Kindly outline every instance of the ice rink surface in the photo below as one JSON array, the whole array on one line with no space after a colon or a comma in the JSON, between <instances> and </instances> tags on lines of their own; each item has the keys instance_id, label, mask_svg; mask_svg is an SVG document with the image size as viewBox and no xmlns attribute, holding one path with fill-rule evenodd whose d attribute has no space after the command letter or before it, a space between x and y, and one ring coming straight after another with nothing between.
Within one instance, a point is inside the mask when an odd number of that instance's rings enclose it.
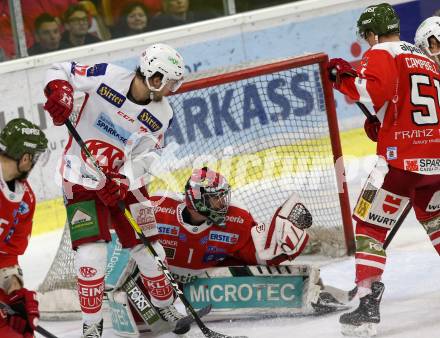
<instances>
[{"instance_id":1,"label":"ice rink surface","mask_svg":"<svg viewBox=\"0 0 440 338\"><path fill-rule=\"evenodd\" d=\"M431 245L428 237L411 212L387 250L388 260L383 279L385 290L381 306L381 323L378 330L378 337L389 338L440 338L440 258ZM263 319L248 321L222 322L207 323L207 327L222 333L232 335L245 335L250 338L285 338L325 338L342 337L338 320L340 313L317 317L306 317ZM24 271L26 288L37 288L50 266L61 236L61 230L32 238L28 250L20 261ZM325 284L348 290L354 286L354 257L315 263L321 265L321 275ZM79 338L81 325L79 321L68 322L40 322L40 325L61 338ZM351 205L353 206L357 194L360 190L363 177L359 177L349 182ZM109 319L104 324L104 338L119 337L112 332ZM204 337L199 329L195 326L184 337ZM173 333L159 337L177 337ZM353 304L354 308L358 305L357 299ZM301 258L298 262L305 261Z\"/></svg>"}]
</instances>

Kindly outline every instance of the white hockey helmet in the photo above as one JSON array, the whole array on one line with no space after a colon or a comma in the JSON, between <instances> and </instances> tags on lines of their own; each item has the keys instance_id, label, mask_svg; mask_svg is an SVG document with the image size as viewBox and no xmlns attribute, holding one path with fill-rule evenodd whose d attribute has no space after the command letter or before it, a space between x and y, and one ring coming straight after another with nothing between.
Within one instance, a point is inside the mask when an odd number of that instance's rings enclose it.
<instances>
[{"instance_id":1,"label":"white hockey helmet","mask_svg":"<svg viewBox=\"0 0 440 338\"><path fill-rule=\"evenodd\" d=\"M182 56L173 48L168 45L162 43L158 43L150 46L143 51L140 58L140 70L147 80L145 81L148 87L152 91L161 91L167 84L172 92L174 92L178 90L183 81L185 66ZM155 88L149 83L148 79L156 73L157 72L163 75L162 83L159 88Z\"/></svg>"},{"instance_id":2,"label":"white hockey helmet","mask_svg":"<svg viewBox=\"0 0 440 338\"><path fill-rule=\"evenodd\" d=\"M440 44L440 17L436 16L428 18L421 23L416 32L415 37L415 45L421 49L429 56L436 61L440 66L440 61L439 54L440 56L440 51L436 52L432 52L430 49L430 44L429 39L432 37L436 38Z\"/></svg>"}]
</instances>

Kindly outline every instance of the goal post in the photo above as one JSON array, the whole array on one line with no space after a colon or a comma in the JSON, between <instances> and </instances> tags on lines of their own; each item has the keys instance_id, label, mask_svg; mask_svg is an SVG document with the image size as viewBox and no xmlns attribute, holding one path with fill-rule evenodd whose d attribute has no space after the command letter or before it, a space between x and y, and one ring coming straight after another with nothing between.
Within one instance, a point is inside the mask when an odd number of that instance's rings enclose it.
<instances>
[{"instance_id":1,"label":"goal post","mask_svg":"<svg viewBox=\"0 0 440 338\"><path fill-rule=\"evenodd\" d=\"M336 112L332 88L326 74L327 54L317 53L282 60L239 65L225 69L218 69L205 74L197 74L185 82L177 93L168 98L174 112L173 120L165 138L165 145L160 162L161 173L155 175L148 188L151 194L160 189L181 192L193 168L207 166L222 173L232 185L232 200L238 201L248 208L258 222L269 222L275 210L293 193L297 194L313 215L313 225L308 230L311 239L306 252L312 254L321 254L334 257L353 254L354 250L354 236ZM51 268L39 289L42 314L44 318L59 318L61 314L78 311L79 307L76 299L75 276L73 266L74 254L70 247L69 233L66 225L59 249ZM59 301L72 304L72 309L56 307Z\"/></svg>"}]
</instances>

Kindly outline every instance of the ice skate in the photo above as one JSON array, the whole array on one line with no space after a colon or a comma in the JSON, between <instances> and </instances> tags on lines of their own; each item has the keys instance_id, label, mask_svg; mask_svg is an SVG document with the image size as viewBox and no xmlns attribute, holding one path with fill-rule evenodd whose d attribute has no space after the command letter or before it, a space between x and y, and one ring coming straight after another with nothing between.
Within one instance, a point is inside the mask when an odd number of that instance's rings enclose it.
<instances>
[{"instance_id":1,"label":"ice skate","mask_svg":"<svg viewBox=\"0 0 440 338\"><path fill-rule=\"evenodd\" d=\"M100 319L102 320L98 323L95 323L90 325L85 323L83 323L83 333L82 338L100 338L102 337L103 325L103 319Z\"/></svg>"},{"instance_id":2,"label":"ice skate","mask_svg":"<svg viewBox=\"0 0 440 338\"><path fill-rule=\"evenodd\" d=\"M352 312L342 314L339 320L342 325L341 330L342 334L350 336L369 337L377 335L377 325L380 321L380 314L379 307L384 289L384 284L380 282L373 282L371 288L372 292L364 297L360 298L360 303L358 308Z\"/></svg>"}]
</instances>

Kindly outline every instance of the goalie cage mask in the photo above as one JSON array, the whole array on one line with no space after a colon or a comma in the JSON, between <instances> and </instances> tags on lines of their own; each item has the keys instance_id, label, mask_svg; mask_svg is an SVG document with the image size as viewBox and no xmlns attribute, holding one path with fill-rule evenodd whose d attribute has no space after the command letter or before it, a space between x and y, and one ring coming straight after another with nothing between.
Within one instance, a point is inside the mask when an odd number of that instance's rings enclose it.
<instances>
[{"instance_id":1,"label":"goalie cage mask","mask_svg":"<svg viewBox=\"0 0 440 338\"><path fill-rule=\"evenodd\" d=\"M205 167L201 169L195 169L186 184L185 189L185 198L187 207L208 218L208 222L221 226L225 226L226 216L230 202L231 191L230 186L225 178L220 174Z\"/></svg>"}]
</instances>

